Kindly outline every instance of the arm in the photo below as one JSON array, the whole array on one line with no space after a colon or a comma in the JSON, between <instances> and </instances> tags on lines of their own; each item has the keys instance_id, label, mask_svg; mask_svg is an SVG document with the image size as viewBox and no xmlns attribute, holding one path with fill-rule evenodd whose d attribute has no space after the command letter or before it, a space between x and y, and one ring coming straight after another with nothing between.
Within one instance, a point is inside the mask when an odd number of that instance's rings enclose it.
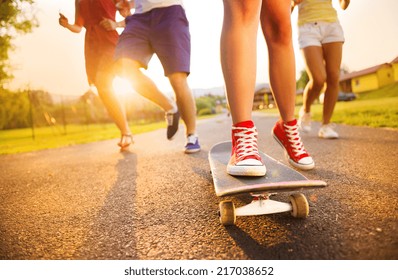
<instances>
[{"instance_id":1,"label":"arm","mask_svg":"<svg viewBox=\"0 0 398 280\"><path fill-rule=\"evenodd\" d=\"M124 28L125 26L125 20L119 21L121 22L116 22L112 20L107 18L103 18L103 19L100 23L101 26L108 31L116 30L118 28Z\"/></svg>"},{"instance_id":2,"label":"arm","mask_svg":"<svg viewBox=\"0 0 398 280\"><path fill-rule=\"evenodd\" d=\"M125 0L115 0L115 5L121 16L125 18L126 17L131 14L131 9L135 7L135 3L134 0L129 0L131 1ZM110 31L114 30L118 28L124 28L125 26L125 20L123 20L119 22L115 22L109 19L105 18L103 18L103 19L100 23L100 25L108 31Z\"/></svg>"},{"instance_id":3,"label":"arm","mask_svg":"<svg viewBox=\"0 0 398 280\"><path fill-rule=\"evenodd\" d=\"M116 7L121 15L124 17L126 17L129 15L131 15L131 9L135 8L135 1L133 0L116 0Z\"/></svg>"},{"instance_id":4,"label":"arm","mask_svg":"<svg viewBox=\"0 0 398 280\"><path fill-rule=\"evenodd\" d=\"M79 12L79 9L78 0L76 0L75 3L75 23L73 24L69 24L68 19L61 13L59 13L60 18L59 19L59 23L60 25L74 33L80 33L82 29L83 23L84 21Z\"/></svg>"},{"instance_id":5,"label":"arm","mask_svg":"<svg viewBox=\"0 0 398 280\"><path fill-rule=\"evenodd\" d=\"M291 12L293 12L294 8L302 2L304 0L291 0Z\"/></svg>"},{"instance_id":6,"label":"arm","mask_svg":"<svg viewBox=\"0 0 398 280\"><path fill-rule=\"evenodd\" d=\"M80 33L83 27L76 24L72 24L74 25L68 23L68 19L62 14L60 12L59 24L65 28L66 28L72 32L75 33Z\"/></svg>"},{"instance_id":7,"label":"arm","mask_svg":"<svg viewBox=\"0 0 398 280\"><path fill-rule=\"evenodd\" d=\"M343 10L346 10L350 3L350 0L338 0L340 1L340 5Z\"/></svg>"}]
</instances>

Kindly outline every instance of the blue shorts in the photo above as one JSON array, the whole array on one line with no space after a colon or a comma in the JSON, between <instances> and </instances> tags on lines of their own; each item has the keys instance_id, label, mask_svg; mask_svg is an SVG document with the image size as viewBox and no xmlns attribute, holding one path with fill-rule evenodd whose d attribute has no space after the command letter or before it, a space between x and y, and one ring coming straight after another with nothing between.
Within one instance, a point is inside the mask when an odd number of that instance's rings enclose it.
<instances>
[{"instance_id":1,"label":"blue shorts","mask_svg":"<svg viewBox=\"0 0 398 280\"><path fill-rule=\"evenodd\" d=\"M147 69L150 60L155 53L157 55L163 67L165 76L178 72L190 73L190 54L191 50L189 25L183 6L177 5L168 7L162 8L156 8L143 14L134 14L126 18L126 26L119 39L115 52L115 59L126 58L138 61L143 68Z\"/></svg>"}]
</instances>

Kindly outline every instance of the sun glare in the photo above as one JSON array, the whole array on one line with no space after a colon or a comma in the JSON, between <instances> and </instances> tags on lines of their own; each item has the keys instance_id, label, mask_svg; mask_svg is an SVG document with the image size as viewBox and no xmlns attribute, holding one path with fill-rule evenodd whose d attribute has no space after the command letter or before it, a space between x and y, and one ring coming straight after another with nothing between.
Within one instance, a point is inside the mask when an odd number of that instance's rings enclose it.
<instances>
[{"instance_id":1,"label":"sun glare","mask_svg":"<svg viewBox=\"0 0 398 280\"><path fill-rule=\"evenodd\" d=\"M116 95L123 97L123 96L125 97L132 94L134 91L131 85L128 81L124 79L119 77L115 77L113 81L113 88L115 92Z\"/></svg>"}]
</instances>

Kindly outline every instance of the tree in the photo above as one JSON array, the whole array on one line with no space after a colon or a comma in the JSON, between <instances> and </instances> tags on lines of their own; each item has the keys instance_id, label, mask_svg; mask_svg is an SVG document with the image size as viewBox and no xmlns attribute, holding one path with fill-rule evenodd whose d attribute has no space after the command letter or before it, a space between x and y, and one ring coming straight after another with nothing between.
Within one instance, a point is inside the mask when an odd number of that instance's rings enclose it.
<instances>
[{"instance_id":1,"label":"tree","mask_svg":"<svg viewBox=\"0 0 398 280\"><path fill-rule=\"evenodd\" d=\"M299 89L304 89L309 80L308 74L307 73L305 69L300 71L300 76L299 80L297 80L296 84L296 88Z\"/></svg>"},{"instance_id":2,"label":"tree","mask_svg":"<svg viewBox=\"0 0 398 280\"><path fill-rule=\"evenodd\" d=\"M18 34L25 34L30 32L38 25L33 8L34 4L34 0L0 0L0 88L3 87L4 82L13 77L10 73L9 54L14 48L13 41Z\"/></svg>"}]
</instances>

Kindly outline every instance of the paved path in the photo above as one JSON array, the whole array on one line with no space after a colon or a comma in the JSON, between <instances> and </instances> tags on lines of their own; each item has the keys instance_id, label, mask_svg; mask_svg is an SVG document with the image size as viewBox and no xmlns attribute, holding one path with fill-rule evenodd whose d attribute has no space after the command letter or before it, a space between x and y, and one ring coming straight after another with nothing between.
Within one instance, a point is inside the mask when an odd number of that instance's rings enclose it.
<instances>
[{"instance_id":1,"label":"paved path","mask_svg":"<svg viewBox=\"0 0 398 280\"><path fill-rule=\"evenodd\" d=\"M326 180L329 185L326 189L305 192L310 202L310 216L305 220L296 220L287 213L266 216L239 218L236 227L225 228L219 224L217 213L219 200L214 194L206 153L214 143L229 139L230 119L224 115L198 123L203 151L194 155L186 155L181 151L184 144L183 128L174 141L167 141L163 130L135 136L136 143L129 153L119 153L113 140L25 154L0 156L0 259L250 259L398 259L398 184L397 180L398 160L398 131L338 125L341 140L319 140L314 132L302 136L308 149L316 160L317 169L305 173L309 178ZM260 149L277 159L285 162L282 150L269 135L276 118L255 115L255 119L260 135ZM279 194L278 199L288 199L286 194Z\"/></svg>"}]
</instances>

